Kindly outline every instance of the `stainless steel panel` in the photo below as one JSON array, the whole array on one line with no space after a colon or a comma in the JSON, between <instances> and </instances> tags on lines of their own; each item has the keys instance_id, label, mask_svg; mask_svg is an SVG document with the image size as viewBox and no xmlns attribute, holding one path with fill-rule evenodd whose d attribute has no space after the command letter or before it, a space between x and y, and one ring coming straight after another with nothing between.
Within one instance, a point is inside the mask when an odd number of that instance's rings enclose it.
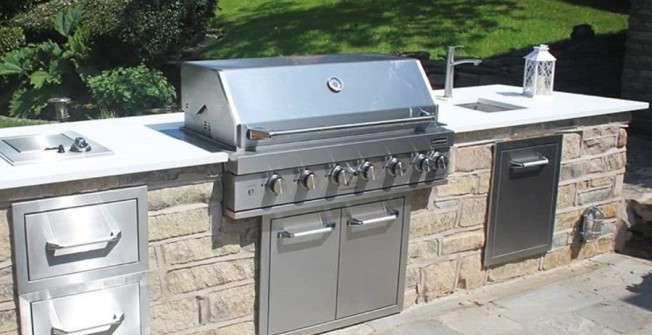
<instances>
[{"instance_id":1,"label":"stainless steel panel","mask_svg":"<svg viewBox=\"0 0 652 335\"><path fill-rule=\"evenodd\" d=\"M83 150L75 150L72 148L76 138L83 136L73 131L67 131L59 134L37 134L3 138L0 139L0 156L13 165L29 164L39 162L55 161L112 154L110 150L87 138L83 138L88 146Z\"/></svg>"},{"instance_id":2,"label":"stainless steel panel","mask_svg":"<svg viewBox=\"0 0 652 335\"><path fill-rule=\"evenodd\" d=\"M31 311L33 318L33 334L99 334L128 335L141 334L140 293L140 287L138 283L131 284L40 301L31 302Z\"/></svg>"},{"instance_id":3,"label":"stainless steel panel","mask_svg":"<svg viewBox=\"0 0 652 335\"><path fill-rule=\"evenodd\" d=\"M108 277L148 270L147 237L147 188L144 186L37 200L12 204L11 213L15 251L17 287L19 294L87 282Z\"/></svg>"},{"instance_id":4,"label":"stainless steel panel","mask_svg":"<svg viewBox=\"0 0 652 335\"><path fill-rule=\"evenodd\" d=\"M493 172L493 181L490 199L484 265L488 266L542 253L550 249L552 242L563 137L559 135L516 141L501 142L496 144Z\"/></svg>"},{"instance_id":5,"label":"stainless steel panel","mask_svg":"<svg viewBox=\"0 0 652 335\"><path fill-rule=\"evenodd\" d=\"M30 281L96 269L131 263L139 261L138 208L136 199L123 201L55 210L25 215L26 242L28 255L28 277Z\"/></svg>"},{"instance_id":6,"label":"stainless steel panel","mask_svg":"<svg viewBox=\"0 0 652 335\"><path fill-rule=\"evenodd\" d=\"M339 268L339 281L337 296L337 319L398 304L400 267L404 208L404 197L380 202L343 208L342 231L340 247Z\"/></svg>"},{"instance_id":7,"label":"stainless steel panel","mask_svg":"<svg viewBox=\"0 0 652 335\"><path fill-rule=\"evenodd\" d=\"M268 315L262 316L268 320L269 334L277 334L314 325L335 319L335 307L337 292L337 258L339 239L340 210L333 210L282 218L271 220L269 249L261 252L270 252L269 269L269 286ZM286 238L283 232L304 233L303 237ZM304 234L328 227L334 227L334 229L314 234Z\"/></svg>"},{"instance_id":8,"label":"stainless steel panel","mask_svg":"<svg viewBox=\"0 0 652 335\"><path fill-rule=\"evenodd\" d=\"M431 98L429 85L418 60L384 55L360 54L227 60L189 62L182 64L182 104L186 118L186 126L234 147L255 147L259 142L246 139L245 134L248 129L262 128L276 131L422 116L422 110L436 114L437 109ZM306 137L295 137L300 140L316 137L312 134ZM338 89L334 89L331 82L339 82ZM280 140L273 143L285 142Z\"/></svg>"}]
</instances>

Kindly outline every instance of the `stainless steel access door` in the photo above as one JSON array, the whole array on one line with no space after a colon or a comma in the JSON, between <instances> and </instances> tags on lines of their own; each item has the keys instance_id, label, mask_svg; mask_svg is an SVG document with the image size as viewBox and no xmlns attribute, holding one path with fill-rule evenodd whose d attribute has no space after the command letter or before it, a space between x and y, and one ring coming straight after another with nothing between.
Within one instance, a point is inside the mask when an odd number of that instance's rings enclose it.
<instances>
[{"instance_id":1,"label":"stainless steel access door","mask_svg":"<svg viewBox=\"0 0 652 335\"><path fill-rule=\"evenodd\" d=\"M339 281L337 305L337 319L398 304L399 296L399 278L402 274L398 271L401 258L401 248L403 228L404 209L404 198L396 198L391 200L343 208L342 231L340 248L339 271Z\"/></svg>"},{"instance_id":2,"label":"stainless steel access door","mask_svg":"<svg viewBox=\"0 0 652 335\"><path fill-rule=\"evenodd\" d=\"M281 218L272 220L270 254L269 294L268 325L270 334L277 334L334 320L337 291L337 258L339 239L340 210L332 210Z\"/></svg>"}]
</instances>

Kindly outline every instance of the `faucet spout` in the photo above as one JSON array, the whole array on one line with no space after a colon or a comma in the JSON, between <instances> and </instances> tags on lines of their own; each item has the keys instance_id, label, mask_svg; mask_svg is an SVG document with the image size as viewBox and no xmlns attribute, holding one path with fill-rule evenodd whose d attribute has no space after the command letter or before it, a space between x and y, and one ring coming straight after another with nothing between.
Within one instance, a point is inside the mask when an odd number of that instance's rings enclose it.
<instances>
[{"instance_id":1,"label":"faucet spout","mask_svg":"<svg viewBox=\"0 0 652 335\"><path fill-rule=\"evenodd\" d=\"M461 46L449 46L448 49L446 64L445 85L444 90L444 98L452 98L452 93L454 77L454 67L461 64L472 64L478 66L482 61L478 59L467 59L463 60L455 61L455 49Z\"/></svg>"}]
</instances>

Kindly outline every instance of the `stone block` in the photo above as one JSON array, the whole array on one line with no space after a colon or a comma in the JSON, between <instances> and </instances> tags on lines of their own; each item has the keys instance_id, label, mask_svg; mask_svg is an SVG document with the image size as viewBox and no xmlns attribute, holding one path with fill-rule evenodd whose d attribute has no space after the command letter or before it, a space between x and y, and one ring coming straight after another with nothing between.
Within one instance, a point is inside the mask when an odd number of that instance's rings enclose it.
<instances>
[{"instance_id":1,"label":"stone block","mask_svg":"<svg viewBox=\"0 0 652 335\"><path fill-rule=\"evenodd\" d=\"M590 173L597 173L601 172L605 169L604 166L603 158L599 157L588 160L586 163L586 168L589 174Z\"/></svg>"},{"instance_id":2,"label":"stone block","mask_svg":"<svg viewBox=\"0 0 652 335\"><path fill-rule=\"evenodd\" d=\"M470 172L478 170L491 169L492 161L492 145L483 145L481 146L475 146L456 148L455 157L455 172Z\"/></svg>"},{"instance_id":3,"label":"stone block","mask_svg":"<svg viewBox=\"0 0 652 335\"><path fill-rule=\"evenodd\" d=\"M570 233L558 233L554 235L553 234L552 246L553 250L555 248L563 247L568 245Z\"/></svg>"},{"instance_id":4,"label":"stone block","mask_svg":"<svg viewBox=\"0 0 652 335\"><path fill-rule=\"evenodd\" d=\"M431 265L422 269L422 278L424 278L424 296L427 302L435 298L451 293L455 286L455 282L457 267L457 260L450 260Z\"/></svg>"},{"instance_id":5,"label":"stone block","mask_svg":"<svg viewBox=\"0 0 652 335\"><path fill-rule=\"evenodd\" d=\"M161 304L152 305L150 308L150 322L152 334L166 334L191 328L192 327L198 325L199 315L198 305L195 297L180 300L171 301Z\"/></svg>"},{"instance_id":6,"label":"stone block","mask_svg":"<svg viewBox=\"0 0 652 335\"><path fill-rule=\"evenodd\" d=\"M624 174L617 174L615 178L615 182L613 188L613 194L614 196L618 196L622 195L624 186Z\"/></svg>"},{"instance_id":7,"label":"stone block","mask_svg":"<svg viewBox=\"0 0 652 335\"><path fill-rule=\"evenodd\" d=\"M18 326L18 322L16 312L15 310L5 310L0 312L0 333L9 332L13 332L17 330Z\"/></svg>"},{"instance_id":8,"label":"stone block","mask_svg":"<svg viewBox=\"0 0 652 335\"><path fill-rule=\"evenodd\" d=\"M575 197L577 192L576 184L569 184L558 187L558 191L556 207L558 210L574 206L575 201Z\"/></svg>"},{"instance_id":9,"label":"stone block","mask_svg":"<svg viewBox=\"0 0 652 335\"><path fill-rule=\"evenodd\" d=\"M213 198L213 183L204 183L200 184L194 184L149 191L148 194L148 207L150 211L154 211L185 204L204 203L209 203Z\"/></svg>"},{"instance_id":10,"label":"stone block","mask_svg":"<svg viewBox=\"0 0 652 335\"><path fill-rule=\"evenodd\" d=\"M578 192L578 205L584 205L603 201L608 200L611 196L611 188L592 189L587 191L582 192Z\"/></svg>"},{"instance_id":11,"label":"stone block","mask_svg":"<svg viewBox=\"0 0 652 335\"><path fill-rule=\"evenodd\" d=\"M618 215L620 210L621 204L620 202L616 201L599 206L601 210L602 210L604 214L606 219L612 219L617 217Z\"/></svg>"},{"instance_id":12,"label":"stone block","mask_svg":"<svg viewBox=\"0 0 652 335\"><path fill-rule=\"evenodd\" d=\"M213 180L219 177L222 172L222 168L220 164L214 164L210 165L204 165L162 170L152 171L141 173L137 173L120 176L120 185L127 185L142 184L155 185L168 184L172 183L179 184L186 184L195 183L199 181Z\"/></svg>"},{"instance_id":13,"label":"stone block","mask_svg":"<svg viewBox=\"0 0 652 335\"><path fill-rule=\"evenodd\" d=\"M255 294L255 286L251 284L243 286L231 288L222 291L214 292L208 295L209 303L209 322L220 322L242 317L251 315L253 317L254 312Z\"/></svg>"},{"instance_id":14,"label":"stone block","mask_svg":"<svg viewBox=\"0 0 652 335\"><path fill-rule=\"evenodd\" d=\"M12 283L10 282L6 282L4 283L0 283L0 303L13 301L14 295L14 287Z\"/></svg>"},{"instance_id":15,"label":"stone block","mask_svg":"<svg viewBox=\"0 0 652 335\"><path fill-rule=\"evenodd\" d=\"M599 254L603 253L612 252L614 249L614 236L612 235L608 235L600 238L596 241L596 253Z\"/></svg>"},{"instance_id":16,"label":"stone block","mask_svg":"<svg viewBox=\"0 0 652 335\"><path fill-rule=\"evenodd\" d=\"M436 238L431 240L427 240L414 242L410 242L408 246L408 255L410 262L420 260L435 259L438 255L439 246L439 242Z\"/></svg>"},{"instance_id":17,"label":"stone block","mask_svg":"<svg viewBox=\"0 0 652 335\"><path fill-rule=\"evenodd\" d=\"M619 170L624 168L626 164L626 152L619 152L604 157L604 163L605 169L604 167L605 172L610 171Z\"/></svg>"},{"instance_id":18,"label":"stone block","mask_svg":"<svg viewBox=\"0 0 652 335\"><path fill-rule=\"evenodd\" d=\"M581 177L585 175L587 170L586 162L582 161L570 163L562 164L561 168L560 179L561 181L573 179Z\"/></svg>"},{"instance_id":19,"label":"stone block","mask_svg":"<svg viewBox=\"0 0 652 335\"><path fill-rule=\"evenodd\" d=\"M481 248L484 244L485 240L485 235L484 230L478 230L476 231L458 233L444 238L443 243L442 254L451 254L459 252L473 250Z\"/></svg>"},{"instance_id":20,"label":"stone block","mask_svg":"<svg viewBox=\"0 0 652 335\"><path fill-rule=\"evenodd\" d=\"M149 297L150 301L158 301L161 297L161 281L159 273L159 268L155 248L149 246L148 250L149 254L149 274L148 272L149 280Z\"/></svg>"},{"instance_id":21,"label":"stone block","mask_svg":"<svg viewBox=\"0 0 652 335\"><path fill-rule=\"evenodd\" d=\"M205 204L200 207L173 212L157 213L150 214L148 223L149 231L149 241L156 241L174 237L189 235L208 231L211 225L208 208Z\"/></svg>"},{"instance_id":22,"label":"stone block","mask_svg":"<svg viewBox=\"0 0 652 335\"><path fill-rule=\"evenodd\" d=\"M531 258L517 261L501 265L490 269L488 279L491 282L500 281L513 278L519 277L537 272L539 269L539 257L535 258Z\"/></svg>"},{"instance_id":23,"label":"stone block","mask_svg":"<svg viewBox=\"0 0 652 335\"><path fill-rule=\"evenodd\" d=\"M218 335L256 335L255 329L255 325L253 321L245 322L227 326L218 329L217 334Z\"/></svg>"},{"instance_id":24,"label":"stone block","mask_svg":"<svg viewBox=\"0 0 652 335\"><path fill-rule=\"evenodd\" d=\"M461 227L469 227L477 225L482 225L486 222L487 206L487 197L473 197L471 198L465 198L461 199L462 207L460 214L460 223L459 223Z\"/></svg>"},{"instance_id":25,"label":"stone block","mask_svg":"<svg viewBox=\"0 0 652 335\"><path fill-rule=\"evenodd\" d=\"M166 244L162 246L163 255L166 263L171 265L182 264L195 261L232 254L237 254L240 250L240 235L236 232L227 232L225 233L218 233L214 236L207 236L199 238L195 238L187 239Z\"/></svg>"},{"instance_id":26,"label":"stone block","mask_svg":"<svg viewBox=\"0 0 652 335\"><path fill-rule=\"evenodd\" d=\"M64 182L44 185L45 193L49 196L58 196L92 192L111 189L119 187L118 177L102 177L104 178L84 179L68 182ZM43 197L44 195L39 196Z\"/></svg>"},{"instance_id":27,"label":"stone block","mask_svg":"<svg viewBox=\"0 0 652 335\"><path fill-rule=\"evenodd\" d=\"M8 211L4 210L0 210L0 262L8 261L11 257L11 251L10 236L8 218Z\"/></svg>"},{"instance_id":28,"label":"stone block","mask_svg":"<svg viewBox=\"0 0 652 335\"><path fill-rule=\"evenodd\" d=\"M605 137L591 138L585 138L583 142L583 155L598 155L602 154L606 152L610 149L616 147L617 140L617 136L603 136Z\"/></svg>"},{"instance_id":29,"label":"stone block","mask_svg":"<svg viewBox=\"0 0 652 335\"><path fill-rule=\"evenodd\" d=\"M459 176L450 176L447 184L434 187L434 195L438 197L444 197L466 195L476 193L478 184L476 176L472 175L465 175Z\"/></svg>"},{"instance_id":30,"label":"stone block","mask_svg":"<svg viewBox=\"0 0 652 335\"><path fill-rule=\"evenodd\" d=\"M485 194L489 193L490 188L491 184L491 174L490 172L487 172L483 173L479 173L477 174L479 179L478 185L478 189L477 193L480 194Z\"/></svg>"},{"instance_id":31,"label":"stone block","mask_svg":"<svg viewBox=\"0 0 652 335\"><path fill-rule=\"evenodd\" d=\"M570 212L558 213L555 217L555 226L554 231L558 231L570 229L578 226L579 223L582 218L582 211L572 211Z\"/></svg>"},{"instance_id":32,"label":"stone block","mask_svg":"<svg viewBox=\"0 0 652 335\"><path fill-rule=\"evenodd\" d=\"M579 244L571 246L573 253L573 259L584 259L592 257L596 255L597 250L595 240L590 242L583 242Z\"/></svg>"},{"instance_id":33,"label":"stone block","mask_svg":"<svg viewBox=\"0 0 652 335\"><path fill-rule=\"evenodd\" d=\"M417 304L418 300L417 290L413 289L406 289L404 293L403 302L403 308L406 309L413 306Z\"/></svg>"},{"instance_id":34,"label":"stone block","mask_svg":"<svg viewBox=\"0 0 652 335\"><path fill-rule=\"evenodd\" d=\"M461 261L460 268L459 277L457 281L457 288L470 290L483 286L485 283L486 276L486 272L482 266L482 259L481 254L476 254L465 257Z\"/></svg>"},{"instance_id":35,"label":"stone block","mask_svg":"<svg viewBox=\"0 0 652 335\"><path fill-rule=\"evenodd\" d=\"M581 135L576 133L568 133L563 135L562 160L567 160L581 157Z\"/></svg>"},{"instance_id":36,"label":"stone block","mask_svg":"<svg viewBox=\"0 0 652 335\"><path fill-rule=\"evenodd\" d=\"M412 192L410 199L411 204L411 208L413 211L423 209L427 209L430 202L430 195L433 189L428 188L417 190Z\"/></svg>"},{"instance_id":37,"label":"stone block","mask_svg":"<svg viewBox=\"0 0 652 335\"><path fill-rule=\"evenodd\" d=\"M546 253L543 260L543 269L547 270L564 265L568 264L572 261L571 254L571 250L569 246L552 250Z\"/></svg>"},{"instance_id":38,"label":"stone block","mask_svg":"<svg viewBox=\"0 0 652 335\"><path fill-rule=\"evenodd\" d=\"M459 207L459 203L460 203L459 199L449 199L451 200L435 201L434 204L434 208L435 210L444 211L455 211Z\"/></svg>"},{"instance_id":39,"label":"stone block","mask_svg":"<svg viewBox=\"0 0 652 335\"><path fill-rule=\"evenodd\" d=\"M610 186L614 184L614 178L610 176L608 177L603 177L595 178L590 180L590 186L593 187Z\"/></svg>"},{"instance_id":40,"label":"stone block","mask_svg":"<svg viewBox=\"0 0 652 335\"><path fill-rule=\"evenodd\" d=\"M414 238L431 235L449 230L454 228L457 217L457 212L441 212L441 213L424 210L412 213L410 221L410 238Z\"/></svg>"},{"instance_id":41,"label":"stone block","mask_svg":"<svg viewBox=\"0 0 652 335\"><path fill-rule=\"evenodd\" d=\"M628 140L628 134L626 129L622 128L620 128L618 133L617 148L622 148L626 147Z\"/></svg>"},{"instance_id":42,"label":"stone block","mask_svg":"<svg viewBox=\"0 0 652 335\"><path fill-rule=\"evenodd\" d=\"M213 287L227 283L249 279L253 279L255 274L255 266L253 258L222 262L220 262L175 270L171 271L167 274L168 290L173 293L182 293L195 291L210 287Z\"/></svg>"}]
</instances>

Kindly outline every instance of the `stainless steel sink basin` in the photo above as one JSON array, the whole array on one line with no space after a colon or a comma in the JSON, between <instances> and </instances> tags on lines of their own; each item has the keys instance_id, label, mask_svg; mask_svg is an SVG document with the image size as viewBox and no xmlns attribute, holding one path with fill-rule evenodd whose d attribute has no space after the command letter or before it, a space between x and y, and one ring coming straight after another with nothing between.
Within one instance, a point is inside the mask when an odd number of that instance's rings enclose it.
<instances>
[{"instance_id":1,"label":"stainless steel sink basin","mask_svg":"<svg viewBox=\"0 0 652 335\"><path fill-rule=\"evenodd\" d=\"M524 107L504 103L490 100L486 99L478 99L477 101L465 103L456 104L456 106L460 107L489 113L494 112L508 111L512 110L525 109Z\"/></svg>"},{"instance_id":2,"label":"stainless steel sink basin","mask_svg":"<svg viewBox=\"0 0 652 335\"><path fill-rule=\"evenodd\" d=\"M110 150L91 140L83 137L77 133L72 131L68 131L57 134L36 134L30 135L0 138L0 156L12 165L19 165L36 163L50 161L56 161L102 155L113 154Z\"/></svg>"}]
</instances>

